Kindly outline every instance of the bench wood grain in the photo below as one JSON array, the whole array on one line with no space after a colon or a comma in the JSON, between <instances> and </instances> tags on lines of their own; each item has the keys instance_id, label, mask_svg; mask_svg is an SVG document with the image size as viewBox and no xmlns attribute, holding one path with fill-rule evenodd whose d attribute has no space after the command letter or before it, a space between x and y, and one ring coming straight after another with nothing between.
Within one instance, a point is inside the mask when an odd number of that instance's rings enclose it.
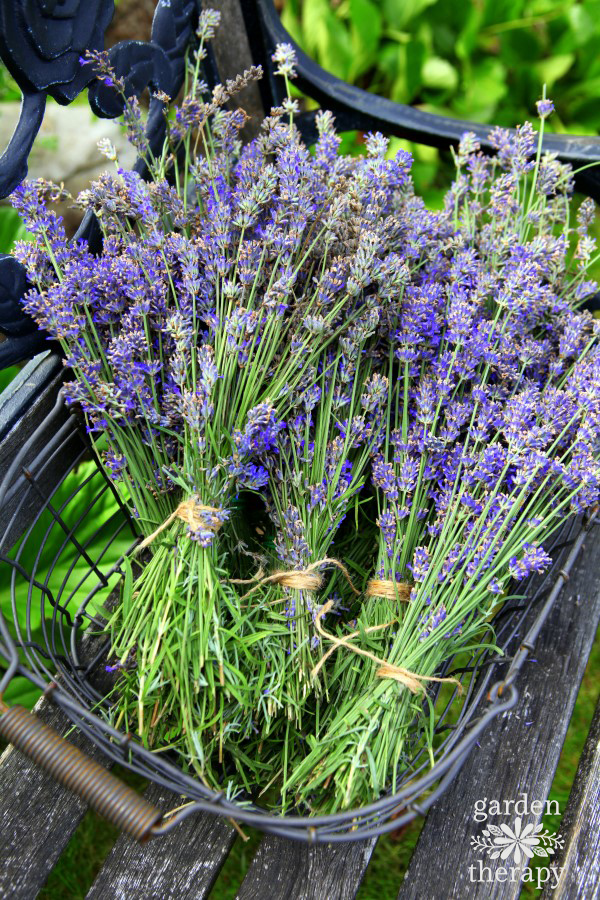
<instances>
[{"instance_id":1,"label":"bench wood grain","mask_svg":"<svg viewBox=\"0 0 600 900\"><path fill-rule=\"evenodd\" d=\"M237 896L237 900L290 900L344 900L355 896L368 865L375 845L374 839L346 844L310 846L267 835L262 841Z\"/></svg>"},{"instance_id":2,"label":"bench wood grain","mask_svg":"<svg viewBox=\"0 0 600 900\"><path fill-rule=\"evenodd\" d=\"M565 841L564 849L552 862L561 869L560 881L553 891L546 889L541 900L568 900L575 897L579 900L592 900L600 896L600 701L595 713L561 825L560 832Z\"/></svg>"},{"instance_id":3,"label":"bench wood grain","mask_svg":"<svg viewBox=\"0 0 600 900\"><path fill-rule=\"evenodd\" d=\"M484 825L473 820L474 803L483 799L518 800L525 791L530 801L547 799L600 617L600 541L596 527L591 533L567 584L563 588L537 642L533 656L525 665L517 680L520 697L516 707L495 721L482 737L480 748L475 748L456 780L430 811L399 893L399 900L421 900L425 883L427 896L435 900L481 898L483 890L488 900L516 900L521 890L520 880L509 882L493 880L497 867L515 865L513 861L485 859L471 845L471 837L480 834ZM475 865L477 878L480 859L491 871L491 883L472 882L469 867ZM512 825L515 817L489 821ZM523 825L541 818L531 815L524 818Z\"/></svg>"},{"instance_id":4,"label":"bench wood grain","mask_svg":"<svg viewBox=\"0 0 600 900\"><path fill-rule=\"evenodd\" d=\"M124 835L119 837L87 895L87 900L147 900L154 897L164 900L200 900L208 895L236 837L236 831L223 820L207 814L190 817L166 836L152 840L143 846ZM147 800L165 812L180 805L183 801L170 792L153 785L146 792Z\"/></svg>"},{"instance_id":5,"label":"bench wood grain","mask_svg":"<svg viewBox=\"0 0 600 900\"><path fill-rule=\"evenodd\" d=\"M87 810L84 802L53 779L19 751L9 745L0 758L0 897L15 900L30 900L35 897L64 850ZM60 709L41 699L34 709L38 718L63 734L71 727L71 723ZM67 740L98 761L105 764L104 755L80 733L72 732Z\"/></svg>"}]
</instances>

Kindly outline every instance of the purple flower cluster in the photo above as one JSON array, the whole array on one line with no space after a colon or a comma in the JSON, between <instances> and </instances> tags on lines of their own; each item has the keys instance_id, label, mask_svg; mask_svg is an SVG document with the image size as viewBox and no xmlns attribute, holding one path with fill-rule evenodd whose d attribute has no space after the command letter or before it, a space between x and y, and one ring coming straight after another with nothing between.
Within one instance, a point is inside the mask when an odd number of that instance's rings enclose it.
<instances>
[{"instance_id":1,"label":"purple flower cluster","mask_svg":"<svg viewBox=\"0 0 600 900\"><path fill-rule=\"evenodd\" d=\"M108 437L112 448L102 454L111 476L136 493L135 512L142 494L154 496L159 506L141 517L160 521L177 500L181 478L196 493L213 501L245 488L262 490L268 477L263 458L276 458L285 418L276 409L294 417L307 413L322 387L311 375L326 366L321 347L334 334L347 335L339 377L318 376L336 391L336 408L349 403L359 349L377 326L376 293L390 294L402 268L385 250L385 232L397 192L408 179L410 156L402 151L393 159L384 159L385 140L374 135L365 158L354 164L340 157L346 181L334 180L323 160L336 140L330 115L320 116L317 154L311 155L280 109L264 122L260 136L242 148L238 138L245 116L221 108L233 91L245 86L236 82L201 104L199 84L189 101L202 105L201 116L216 148L209 157L199 154L190 162L184 195L172 187L164 170L151 183L117 166L115 174L105 173L77 198L79 206L96 214L103 233L103 251L96 257L84 243L67 242L61 220L46 207L48 201L64 198L60 191L42 181L22 185L12 199L37 241L18 245L16 255L26 266L32 286L24 306L52 338L60 340L75 378L65 389L68 401L82 409L90 434ZM339 495L348 481L351 463L338 458L342 450L332 434L323 476L312 479L313 507L323 504L324 479L335 477ZM374 380L361 417L353 418L353 442L372 441L380 425L374 412L380 404L380 385ZM173 149L192 126L177 110ZM279 64L288 72L292 59L283 47ZM299 443L312 444L309 426ZM355 322L348 322L350 305L356 309ZM206 19L203 33L215 25Z\"/></svg>"},{"instance_id":2,"label":"purple flower cluster","mask_svg":"<svg viewBox=\"0 0 600 900\"><path fill-rule=\"evenodd\" d=\"M396 309L397 328L390 332L389 351L399 363L399 373L388 440L373 459L370 478L378 499L380 543L377 577L413 583L412 601L430 605L435 597L444 598L444 617L461 590L472 591L484 608L487 595L502 594L511 577L520 578L548 567L550 559L538 543L557 527L565 513L587 510L598 502L600 486L600 324L588 313L577 310L582 294L596 287L582 275L566 290L572 257L564 229L556 235L557 209L572 185L565 177L555 197L548 199L544 185L536 185L541 204L524 211L517 194L534 166L534 132L526 125L513 135L498 130L492 135L499 154L492 163L482 159L473 136L465 135L457 156L460 171L442 218L408 204L395 215L398 222L411 215L396 235L436 228L437 255L422 245L421 264L405 281ZM579 242L587 241L593 206L588 200L578 219ZM497 211L499 189L520 213L513 218ZM434 632L438 613L427 613L423 638ZM589 260L591 249L582 248L575 258ZM396 241L390 247L406 257ZM448 634L457 635L458 622Z\"/></svg>"},{"instance_id":3,"label":"purple flower cluster","mask_svg":"<svg viewBox=\"0 0 600 900\"><path fill-rule=\"evenodd\" d=\"M227 101L261 74L255 68L208 94L199 66L219 17L206 10L198 27L199 46L190 58L190 92L172 113L163 154L146 158L152 181L118 168L101 176L76 202L96 215L104 243L96 256L84 242L67 241L61 221L46 205L64 193L42 181L21 185L12 199L36 239L15 248L32 282L24 307L62 347L73 378L66 387L66 400L80 409L105 466L151 540L179 513L172 575L161 630L188 634L189 672L163 680L176 693L189 675L196 690L220 677L227 709L208 692L206 706L191 713L184 728L211 747L199 762L198 748L183 740L203 775L216 742L237 761L243 734L268 743L275 772L288 768L288 759L315 754L313 772L324 770L318 748L364 741L364 721L346 728L355 708L373 727L373 764L384 768L394 747L376 723L397 707L373 689L373 647L393 665L436 666L463 643L480 640L481 627L512 578L521 579L550 565L543 543L565 517L596 505L600 488L600 324L579 307L596 285L586 276L594 253L592 204L583 203L573 226L567 214L573 172L548 154L536 163L536 135L531 125L490 136L497 154L489 160L468 133L456 151L457 175L440 211L430 211L412 189L409 153L390 154L386 137L368 134L362 158L342 157L331 113L316 116L318 138L311 152L292 121L297 106L291 97L262 122L258 138L241 144L246 115ZM365 682L360 706L352 695L335 742L336 702L320 709L321 681L311 675L325 651L320 612L329 596L336 597L334 629L345 636L326 656L329 689ZM127 651L139 645L154 667L160 641L140 633L132 615L119 635ZM349 599L348 571L373 575L364 603ZM294 49L283 44L273 57L286 84L294 75ZM126 108L126 124L141 153L145 139L138 106ZM364 742L339 769L339 778L361 777ZM350 628L359 643L369 632L369 653L347 666ZM317 722L324 740L300 745L294 738ZM92 59L105 83L112 78L104 54ZM270 574L248 579L249 558ZM550 100L537 104L543 120L553 111ZM248 537L258 508L262 524ZM222 706L219 738L214 711Z\"/></svg>"}]
</instances>

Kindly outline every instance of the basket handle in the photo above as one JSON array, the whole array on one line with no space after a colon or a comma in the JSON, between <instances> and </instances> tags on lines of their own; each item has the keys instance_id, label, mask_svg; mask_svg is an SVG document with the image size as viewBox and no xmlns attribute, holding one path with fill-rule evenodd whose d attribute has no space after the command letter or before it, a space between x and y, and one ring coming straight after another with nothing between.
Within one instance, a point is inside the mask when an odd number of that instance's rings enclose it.
<instances>
[{"instance_id":1,"label":"basket handle","mask_svg":"<svg viewBox=\"0 0 600 900\"><path fill-rule=\"evenodd\" d=\"M18 705L7 707L0 698L0 736L24 753L56 780L79 796L93 809L117 827L142 843L151 836L153 827L162 819L162 813L136 792L63 738L55 729L41 722L24 707Z\"/></svg>"}]
</instances>

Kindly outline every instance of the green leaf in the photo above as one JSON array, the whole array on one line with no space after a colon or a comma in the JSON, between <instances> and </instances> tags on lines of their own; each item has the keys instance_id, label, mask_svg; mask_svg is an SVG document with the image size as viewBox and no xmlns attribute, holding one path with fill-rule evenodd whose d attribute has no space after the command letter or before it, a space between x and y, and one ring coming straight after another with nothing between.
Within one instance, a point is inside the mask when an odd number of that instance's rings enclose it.
<instances>
[{"instance_id":1,"label":"green leaf","mask_svg":"<svg viewBox=\"0 0 600 900\"><path fill-rule=\"evenodd\" d=\"M389 41L384 41L380 48L378 64L378 74L390 83L392 83L401 75L404 57L404 47Z\"/></svg>"},{"instance_id":2,"label":"green leaf","mask_svg":"<svg viewBox=\"0 0 600 900\"><path fill-rule=\"evenodd\" d=\"M2 206L0 209L0 252L7 253L11 251L14 245L15 241L25 239L27 235L25 226L16 210L9 206Z\"/></svg>"},{"instance_id":3,"label":"green leaf","mask_svg":"<svg viewBox=\"0 0 600 900\"><path fill-rule=\"evenodd\" d=\"M585 7L586 3L573 5L567 10L566 14L569 24L569 31L578 46L584 45L594 37L597 41L598 34L597 19L593 18ZM596 15L600 14L600 9L596 8Z\"/></svg>"},{"instance_id":4,"label":"green leaf","mask_svg":"<svg viewBox=\"0 0 600 900\"><path fill-rule=\"evenodd\" d=\"M425 55L425 47L419 40L413 40L405 48L406 60L405 71L406 89L410 102L419 90L422 83L422 72Z\"/></svg>"},{"instance_id":5,"label":"green leaf","mask_svg":"<svg viewBox=\"0 0 600 900\"><path fill-rule=\"evenodd\" d=\"M287 2L283 8L281 15L282 24L296 43L303 47L305 43L299 16L298 16L291 3Z\"/></svg>"},{"instance_id":6,"label":"green leaf","mask_svg":"<svg viewBox=\"0 0 600 900\"><path fill-rule=\"evenodd\" d=\"M473 69L472 75L467 84L464 91L456 97L452 104L454 114L466 119L484 122L492 121L498 105L507 93L506 74L506 69L498 59L486 59Z\"/></svg>"},{"instance_id":7,"label":"green leaf","mask_svg":"<svg viewBox=\"0 0 600 900\"><path fill-rule=\"evenodd\" d=\"M392 86L388 94L394 102L409 103L415 98L422 85L422 68L426 53L424 45L420 41L415 40L406 45L386 48L386 70L390 73Z\"/></svg>"},{"instance_id":8,"label":"green leaf","mask_svg":"<svg viewBox=\"0 0 600 900\"><path fill-rule=\"evenodd\" d=\"M505 64L516 69L528 68L534 63L544 56L544 48L536 32L530 29L518 29L502 35L500 42L500 57Z\"/></svg>"},{"instance_id":9,"label":"green leaf","mask_svg":"<svg viewBox=\"0 0 600 900\"><path fill-rule=\"evenodd\" d=\"M351 30L352 43L355 55L351 67L349 77L353 80L377 62L377 54L381 32L381 14L376 5L369 0L350 0Z\"/></svg>"},{"instance_id":10,"label":"green leaf","mask_svg":"<svg viewBox=\"0 0 600 900\"><path fill-rule=\"evenodd\" d=\"M7 688L3 698L8 706L15 704L21 705L28 709L32 709L40 696L40 690L27 679L20 676L12 679Z\"/></svg>"},{"instance_id":11,"label":"green leaf","mask_svg":"<svg viewBox=\"0 0 600 900\"><path fill-rule=\"evenodd\" d=\"M469 60L476 46L481 27L482 17L482 8L478 5L472 5L466 22L456 41L455 50L457 57L465 61Z\"/></svg>"},{"instance_id":12,"label":"green leaf","mask_svg":"<svg viewBox=\"0 0 600 900\"><path fill-rule=\"evenodd\" d=\"M19 372L21 367L18 364L0 371L0 394L8 387Z\"/></svg>"},{"instance_id":13,"label":"green leaf","mask_svg":"<svg viewBox=\"0 0 600 900\"><path fill-rule=\"evenodd\" d=\"M346 81L355 57L350 32L332 11L326 0L305 0L302 9L302 26L305 37L305 50L328 71Z\"/></svg>"},{"instance_id":14,"label":"green leaf","mask_svg":"<svg viewBox=\"0 0 600 900\"><path fill-rule=\"evenodd\" d=\"M525 13L523 9L523 0L485 0L484 9L483 26L487 27L491 25L502 23L509 23L515 20L521 19Z\"/></svg>"},{"instance_id":15,"label":"green leaf","mask_svg":"<svg viewBox=\"0 0 600 900\"><path fill-rule=\"evenodd\" d=\"M424 64L421 71L423 85L427 87L441 89L450 91L454 91L458 84L458 71L446 60L435 56L427 59Z\"/></svg>"},{"instance_id":16,"label":"green leaf","mask_svg":"<svg viewBox=\"0 0 600 900\"><path fill-rule=\"evenodd\" d=\"M437 0L400 0L384 0L382 7L385 21L397 29L403 29L414 19L422 14L427 8L436 4Z\"/></svg>"},{"instance_id":17,"label":"green leaf","mask_svg":"<svg viewBox=\"0 0 600 900\"><path fill-rule=\"evenodd\" d=\"M550 91L554 84L567 73L573 64L576 56L572 53L555 56L539 62L534 65L534 69L539 78L541 83L546 84Z\"/></svg>"}]
</instances>

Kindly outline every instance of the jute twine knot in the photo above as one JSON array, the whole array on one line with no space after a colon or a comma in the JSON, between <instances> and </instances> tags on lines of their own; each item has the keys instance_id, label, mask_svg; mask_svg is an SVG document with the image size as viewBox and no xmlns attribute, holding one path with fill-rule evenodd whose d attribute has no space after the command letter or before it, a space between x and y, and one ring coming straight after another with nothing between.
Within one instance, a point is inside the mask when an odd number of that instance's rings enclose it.
<instances>
[{"instance_id":1,"label":"jute twine knot","mask_svg":"<svg viewBox=\"0 0 600 900\"><path fill-rule=\"evenodd\" d=\"M321 573L315 570L324 565L331 565L339 569L345 577L354 593L359 597L360 593L355 587L347 569L340 561L333 558L323 558L300 570L280 570L259 579L255 585L239 599L244 600L261 587L267 584L276 584L293 589L315 592L321 589L324 583L324 579Z\"/></svg>"},{"instance_id":2,"label":"jute twine knot","mask_svg":"<svg viewBox=\"0 0 600 900\"><path fill-rule=\"evenodd\" d=\"M366 596L381 598L392 600L398 600L402 602L408 602L410 598L412 587L409 583L375 578L369 580L366 591Z\"/></svg>"},{"instance_id":3,"label":"jute twine knot","mask_svg":"<svg viewBox=\"0 0 600 900\"><path fill-rule=\"evenodd\" d=\"M198 497L193 497L181 502L172 514L151 534L142 541L136 548L137 553L146 547L151 543L177 518L188 524L193 529L205 528L216 533L221 528L221 523L214 520L210 520L201 514L208 512L217 513L221 513L222 509L200 504Z\"/></svg>"},{"instance_id":4,"label":"jute twine knot","mask_svg":"<svg viewBox=\"0 0 600 900\"><path fill-rule=\"evenodd\" d=\"M318 613L315 619L315 626L320 634L327 640L333 643L334 647L323 656L317 665L312 671L312 677L316 677L326 659L337 648L344 647L375 662L379 667L376 672L377 677L384 678L391 678L399 682L414 694L426 692L425 682L444 682L457 684L458 693L462 693L462 686L457 678L428 676L413 672L403 667L393 665L379 658L373 654L351 643L351 639L361 632L356 632L343 638L328 633L321 624L321 620L333 606L333 601L328 601ZM385 623L387 624L365 629L365 632L377 630L388 626L393 623Z\"/></svg>"}]
</instances>

